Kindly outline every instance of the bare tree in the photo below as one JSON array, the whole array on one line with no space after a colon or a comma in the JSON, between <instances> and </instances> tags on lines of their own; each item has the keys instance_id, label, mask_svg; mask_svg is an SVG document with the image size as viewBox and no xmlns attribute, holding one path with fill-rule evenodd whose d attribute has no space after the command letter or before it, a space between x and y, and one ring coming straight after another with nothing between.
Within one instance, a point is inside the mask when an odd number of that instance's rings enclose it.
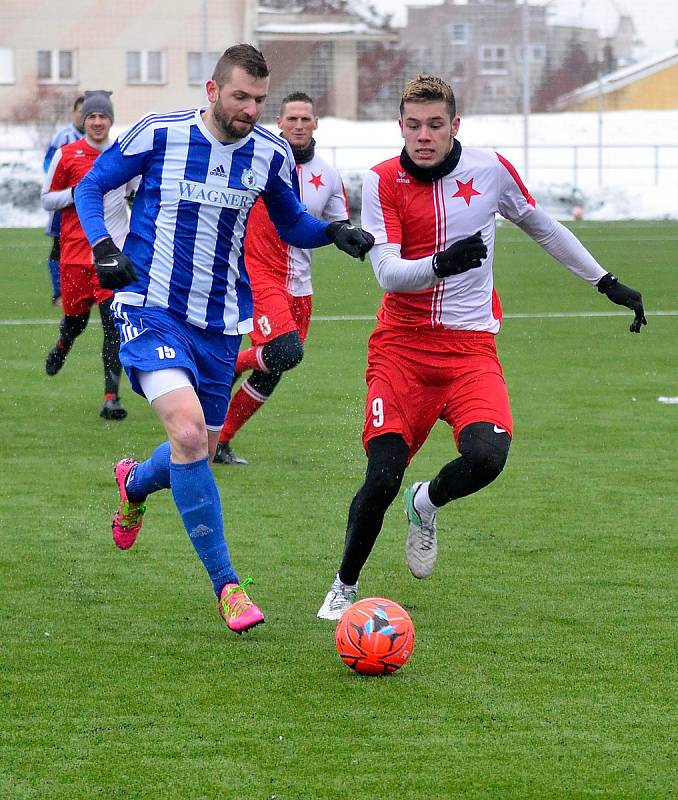
<instances>
[{"instance_id":1,"label":"bare tree","mask_svg":"<svg viewBox=\"0 0 678 800\"><path fill-rule=\"evenodd\" d=\"M38 85L34 91L12 107L10 121L18 124L29 125L33 127L36 146L43 146L50 140L55 128L60 124L67 124L70 120L70 115L77 93L60 89L56 87Z\"/></svg>"},{"instance_id":2,"label":"bare tree","mask_svg":"<svg viewBox=\"0 0 678 800\"><path fill-rule=\"evenodd\" d=\"M595 57L591 59L586 49L577 38L573 37L570 41L564 61L560 67L552 69L548 61L547 62L542 81L534 93L532 105L534 110L538 112L551 110L556 99L596 79L599 73L599 66Z\"/></svg>"}]
</instances>

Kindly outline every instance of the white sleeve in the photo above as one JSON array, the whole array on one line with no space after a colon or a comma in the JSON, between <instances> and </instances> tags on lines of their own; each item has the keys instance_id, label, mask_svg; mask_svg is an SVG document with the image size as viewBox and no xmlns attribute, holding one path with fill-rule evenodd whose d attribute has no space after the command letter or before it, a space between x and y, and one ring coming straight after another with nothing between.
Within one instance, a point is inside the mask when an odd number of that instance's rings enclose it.
<instances>
[{"instance_id":1,"label":"white sleeve","mask_svg":"<svg viewBox=\"0 0 678 800\"><path fill-rule=\"evenodd\" d=\"M399 244L392 243L374 244L369 254L376 278L379 284L386 292L411 292L431 288L442 280L436 276L432 267L432 255L416 260L405 260L400 257L401 249Z\"/></svg>"},{"instance_id":2,"label":"white sleeve","mask_svg":"<svg viewBox=\"0 0 678 800\"><path fill-rule=\"evenodd\" d=\"M333 170L332 192L328 198L322 213L322 219L332 222L339 221L348 220L350 217L345 189L340 175L337 170Z\"/></svg>"},{"instance_id":3,"label":"white sleeve","mask_svg":"<svg viewBox=\"0 0 678 800\"><path fill-rule=\"evenodd\" d=\"M73 204L73 197L72 188L68 188L60 190L52 191L51 188L55 172L61 160L62 151L59 147L52 159L44 180L41 192L41 203L43 208L48 211L54 211L63 209Z\"/></svg>"},{"instance_id":4,"label":"white sleeve","mask_svg":"<svg viewBox=\"0 0 678 800\"><path fill-rule=\"evenodd\" d=\"M608 271L602 267L577 238L564 226L538 207L533 207L531 211L516 223L519 227L533 239L548 253L573 273L594 286Z\"/></svg>"},{"instance_id":5,"label":"white sleeve","mask_svg":"<svg viewBox=\"0 0 678 800\"><path fill-rule=\"evenodd\" d=\"M43 191L41 194L41 201L43 209L50 211L60 210L74 204L72 189L68 188L60 191Z\"/></svg>"}]
</instances>

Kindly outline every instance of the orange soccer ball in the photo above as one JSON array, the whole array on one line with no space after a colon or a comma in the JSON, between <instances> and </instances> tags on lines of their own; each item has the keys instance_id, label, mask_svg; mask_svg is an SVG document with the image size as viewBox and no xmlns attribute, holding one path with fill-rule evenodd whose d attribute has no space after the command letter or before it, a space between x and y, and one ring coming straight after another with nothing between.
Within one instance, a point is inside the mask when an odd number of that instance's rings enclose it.
<instances>
[{"instance_id":1,"label":"orange soccer ball","mask_svg":"<svg viewBox=\"0 0 678 800\"><path fill-rule=\"evenodd\" d=\"M413 623L409 615L400 605L386 598L374 597L360 600L351 605L342 616L337 626L335 635L337 651L344 662L352 669L364 675L385 675L394 672L406 663L412 653L415 635Z\"/></svg>"}]
</instances>

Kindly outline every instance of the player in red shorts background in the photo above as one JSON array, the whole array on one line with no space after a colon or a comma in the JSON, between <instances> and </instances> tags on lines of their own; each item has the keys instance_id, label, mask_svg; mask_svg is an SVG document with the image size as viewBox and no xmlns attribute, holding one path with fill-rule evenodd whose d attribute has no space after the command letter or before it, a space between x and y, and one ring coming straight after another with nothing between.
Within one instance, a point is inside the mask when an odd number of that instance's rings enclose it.
<instances>
[{"instance_id":1,"label":"player in red shorts background","mask_svg":"<svg viewBox=\"0 0 678 800\"><path fill-rule=\"evenodd\" d=\"M446 464L432 480L413 484L404 494L408 526L406 561L414 577L425 578L432 574L437 554L436 514L440 507L482 489L500 474L508 457L513 425L508 395L494 341L501 324L501 304L492 284L496 212L516 224L563 265L618 304L629 307L636 314L629 330L636 333L646 323L641 295L607 272L572 234L538 207L511 164L498 154L465 147L455 138L460 124L452 88L435 76L421 75L405 86L400 108L400 127L406 144L400 156L373 167L363 182L362 224L376 239L370 256L375 274L385 293L368 349L366 417L362 436L368 459L365 481L351 502L342 562L317 617L337 620L357 596L359 575L381 530L385 512L398 494L406 467L440 418L452 428L459 457Z\"/></svg>"},{"instance_id":2,"label":"player in red shorts background","mask_svg":"<svg viewBox=\"0 0 678 800\"><path fill-rule=\"evenodd\" d=\"M246 460L233 454L230 443L237 432L270 397L285 371L297 366L303 358L303 347L310 323L312 308L311 251L289 246L280 239L263 203L260 199L254 206L249 217L245 245L245 258L254 298L254 329L250 335L251 347L240 352L236 364L236 375L252 369L252 374L241 384L231 401L213 462L227 464L248 464ZM296 172L301 200L313 216L333 222L348 221L349 214L343 183L337 170L315 154L313 133L319 125L311 97L303 92L294 92L284 98L276 120L282 136L289 142L296 160Z\"/></svg>"},{"instance_id":3,"label":"player in red shorts background","mask_svg":"<svg viewBox=\"0 0 678 800\"><path fill-rule=\"evenodd\" d=\"M109 91L85 92L82 110L85 137L58 149L52 159L42 191L42 205L47 210L61 210L60 247L60 272L62 301L64 316L60 324L58 340L47 356L45 366L48 376L56 375L61 369L76 339L87 327L91 307L96 303L99 308L103 331L104 402L99 415L107 420L123 420L128 414L118 399L121 370L119 356L119 337L110 312L113 291L101 288L94 268L92 250L81 226L73 199L73 190L91 168L98 157L110 144L109 134L113 121L113 109ZM121 248L128 231L129 219L126 197L136 186L136 181L106 194L105 204L106 219L113 236Z\"/></svg>"}]
</instances>

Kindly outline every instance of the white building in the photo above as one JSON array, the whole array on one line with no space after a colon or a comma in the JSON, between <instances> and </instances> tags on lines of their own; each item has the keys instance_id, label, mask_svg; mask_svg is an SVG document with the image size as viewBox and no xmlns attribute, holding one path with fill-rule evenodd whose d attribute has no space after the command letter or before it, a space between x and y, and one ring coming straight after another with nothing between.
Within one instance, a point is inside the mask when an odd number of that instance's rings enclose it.
<instances>
[{"instance_id":1,"label":"white building","mask_svg":"<svg viewBox=\"0 0 678 800\"><path fill-rule=\"evenodd\" d=\"M116 0L104 3L99 0L3 0L0 4L0 121L36 120L45 124L68 121L68 111L75 97L89 89L112 89L117 124L130 123L149 111L170 111L197 105L204 101L204 79L223 50L237 42L256 42L256 0L144 0Z\"/></svg>"}]
</instances>

